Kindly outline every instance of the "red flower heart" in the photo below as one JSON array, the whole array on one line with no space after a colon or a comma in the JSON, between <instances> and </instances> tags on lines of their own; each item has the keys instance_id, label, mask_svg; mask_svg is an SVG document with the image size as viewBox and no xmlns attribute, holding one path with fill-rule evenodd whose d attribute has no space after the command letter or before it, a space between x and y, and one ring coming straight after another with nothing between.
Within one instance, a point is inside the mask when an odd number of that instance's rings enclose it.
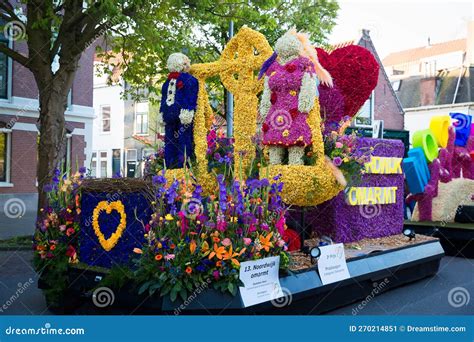
<instances>
[{"instance_id":1,"label":"red flower heart","mask_svg":"<svg viewBox=\"0 0 474 342\"><path fill-rule=\"evenodd\" d=\"M276 102L277 98L277 95L274 91L273 93L272 91L270 100L271 104L274 104Z\"/></svg>"},{"instance_id":2,"label":"red flower heart","mask_svg":"<svg viewBox=\"0 0 474 342\"><path fill-rule=\"evenodd\" d=\"M179 80L177 83L177 88L179 89L183 88L184 84L183 81Z\"/></svg>"},{"instance_id":3,"label":"red flower heart","mask_svg":"<svg viewBox=\"0 0 474 342\"><path fill-rule=\"evenodd\" d=\"M350 45L345 47L334 50L329 54L323 49L317 48L318 58L322 66L329 72L333 79L335 87L331 88L321 85L319 85L321 113L327 113L327 122L339 122L345 114L352 117L356 114L368 98L377 84L379 72L379 65L371 52L365 48L355 45ZM340 99L343 103L342 107Z\"/></svg>"},{"instance_id":4,"label":"red flower heart","mask_svg":"<svg viewBox=\"0 0 474 342\"><path fill-rule=\"evenodd\" d=\"M293 64L289 64L285 66L286 71L290 73L292 73L296 70L296 66Z\"/></svg>"},{"instance_id":5,"label":"red flower heart","mask_svg":"<svg viewBox=\"0 0 474 342\"><path fill-rule=\"evenodd\" d=\"M263 123L262 126L262 130L264 133L268 131L269 129L269 127L267 123Z\"/></svg>"},{"instance_id":6,"label":"red flower heart","mask_svg":"<svg viewBox=\"0 0 474 342\"><path fill-rule=\"evenodd\" d=\"M292 110L291 108L289 112L293 120L294 119L296 118L298 114L298 110L297 108L293 108Z\"/></svg>"}]
</instances>

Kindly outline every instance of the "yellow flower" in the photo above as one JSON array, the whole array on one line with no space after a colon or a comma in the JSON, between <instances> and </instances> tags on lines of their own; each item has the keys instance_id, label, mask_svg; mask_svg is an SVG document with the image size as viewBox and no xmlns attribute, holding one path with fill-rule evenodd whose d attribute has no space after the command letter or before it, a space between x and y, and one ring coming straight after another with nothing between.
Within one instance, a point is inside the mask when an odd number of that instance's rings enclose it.
<instances>
[{"instance_id":1,"label":"yellow flower","mask_svg":"<svg viewBox=\"0 0 474 342\"><path fill-rule=\"evenodd\" d=\"M293 90L292 90L289 92L291 96L296 96L297 95L297 91Z\"/></svg>"},{"instance_id":2,"label":"yellow flower","mask_svg":"<svg viewBox=\"0 0 474 342\"><path fill-rule=\"evenodd\" d=\"M274 70L270 75L270 76L274 76L276 73Z\"/></svg>"},{"instance_id":3,"label":"yellow flower","mask_svg":"<svg viewBox=\"0 0 474 342\"><path fill-rule=\"evenodd\" d=\"M277 122L279 123L283 123L284 120L282 116L280 114L277 118Z\"/></svg>"},{"instance_id":4,"label":"yellow flower","mask_svg":"<svg viewBox=\"0 0 474 342\"><path fill-rule=\"evenodd\" d=\"M282 135L283 137L287 137L289 135L289 131L290 130L286 129L282 132Z\"/></svg>"},{"instance_id":5,"label":"yellow flower","mask_svg":"<svg viewBox=\"0 0 474 342\"><path fill-rule=\"evenodd\" d=\"M98 203L93 212L92 219L92 223L94 232L98 239L100 244L104 250L109 251L114 248L118 241L122 235L126 227L126 216L125 209L123 204L120 200L109 203L108 201L102 201ZM112 210L116 210L120 215L120 221L115 232L107 239L106 239L100 228L98 220L100 212L104 210L107 214L111 214Z\"/></svg>"},{"instance_id":6,"label":"yellow flower","mask_svg":"<svg viewBox=\"0 0 474 342\"><path fill-rule=\"evenodd\" d=\"M173 221L174 219L174 217L170 214L168 213L167 215L166 213L165 220L169 221Z\"/></svg>"}]
</instances>

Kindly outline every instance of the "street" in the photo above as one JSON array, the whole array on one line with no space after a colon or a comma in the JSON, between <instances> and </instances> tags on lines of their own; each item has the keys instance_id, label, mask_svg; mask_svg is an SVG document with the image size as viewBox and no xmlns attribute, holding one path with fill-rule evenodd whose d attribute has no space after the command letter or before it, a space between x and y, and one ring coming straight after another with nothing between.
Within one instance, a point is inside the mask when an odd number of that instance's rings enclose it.
<instances>
[{"instance_id":1,"label":"street","mask_svg":"<svg viewBox=\"0 0 474 342\"><path fill-rule=\"evenodd\" d=\"M439 271L436 276L419 281L384 293L379 296L326 313L332 315L398 315L474 315L474 260L447 256L442 259ZM0 251L0 315L43 315L52 314L47 308L41 291L37 287L37 276L31 265L32 251ZM458 307L456 300L449 301L450 290L462 288L463 293L468 295L466 304ZM13 301L11 297L20 292L19 289L24 289Z\"/></svg>"}]
</instances>

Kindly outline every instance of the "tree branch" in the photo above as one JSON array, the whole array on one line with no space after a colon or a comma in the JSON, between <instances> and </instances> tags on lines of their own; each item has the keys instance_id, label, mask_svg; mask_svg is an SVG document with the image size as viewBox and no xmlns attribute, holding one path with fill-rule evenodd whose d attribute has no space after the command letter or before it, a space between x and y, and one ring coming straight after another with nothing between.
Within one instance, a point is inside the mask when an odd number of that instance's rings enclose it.
<instances>
[{"instance_id":1,"label":"tree branch","mask_svg":"<svg viewBox=\"0 0 474 342\"><path fill-rule=\"evenodd\" d=\"M9 48L4 44L0 44L0 53L3 53L14 60L27 68L30 68L29 64L30 62L29 58Z\"/></svg>"},{"instance_id":2,"label":"tree branch","mask_svg":"<svg viewBox=\"0 0 474 342\"><path fill-rule=\"evenodd\" d=\"M20 18L14 13L14 10L12 6L9 2L4 1L0 1L0 9L2 9L7 13L10 15L10 20L16 20L21 22Z\"/></svg>"}]
</instances>

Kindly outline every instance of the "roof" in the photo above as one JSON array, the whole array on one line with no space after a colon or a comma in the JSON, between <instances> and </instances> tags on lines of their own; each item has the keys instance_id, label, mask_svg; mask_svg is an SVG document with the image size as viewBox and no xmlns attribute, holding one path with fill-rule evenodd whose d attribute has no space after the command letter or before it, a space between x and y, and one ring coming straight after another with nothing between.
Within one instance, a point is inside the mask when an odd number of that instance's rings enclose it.
<instances>
[{"instance_id":1,"label":"roof","mask_svg":"<svg viewBox=\"0 0 474 342\"><path fill-rule=\"evenodd\" d=\"M382 62L385 67L395 65L406 63L419 60L425 58L449 53L459 51L466 51L466 39L459 39L441 43L410 49L392 53L385 57Z\"/></svg>"},{"instance_id":2,"label":"roof","mask_svg":"<svg viewBox=\"0 0 474 342\"><path fill-rule=\"evenodd\" d=\"M474 102L474 67L467 68L464 67L451 70L440 70L435 77L427 78L420 76L414 76L401 80L399 91L396 92L401 102L405 108L411 108L429 105L442 105L455 103L461 103ZM422 102L422 99L427 97L432 99L431 103L427 104ZM430 87L423 86L422 82L432 82Z\"/></svg>"}]
</instances>

